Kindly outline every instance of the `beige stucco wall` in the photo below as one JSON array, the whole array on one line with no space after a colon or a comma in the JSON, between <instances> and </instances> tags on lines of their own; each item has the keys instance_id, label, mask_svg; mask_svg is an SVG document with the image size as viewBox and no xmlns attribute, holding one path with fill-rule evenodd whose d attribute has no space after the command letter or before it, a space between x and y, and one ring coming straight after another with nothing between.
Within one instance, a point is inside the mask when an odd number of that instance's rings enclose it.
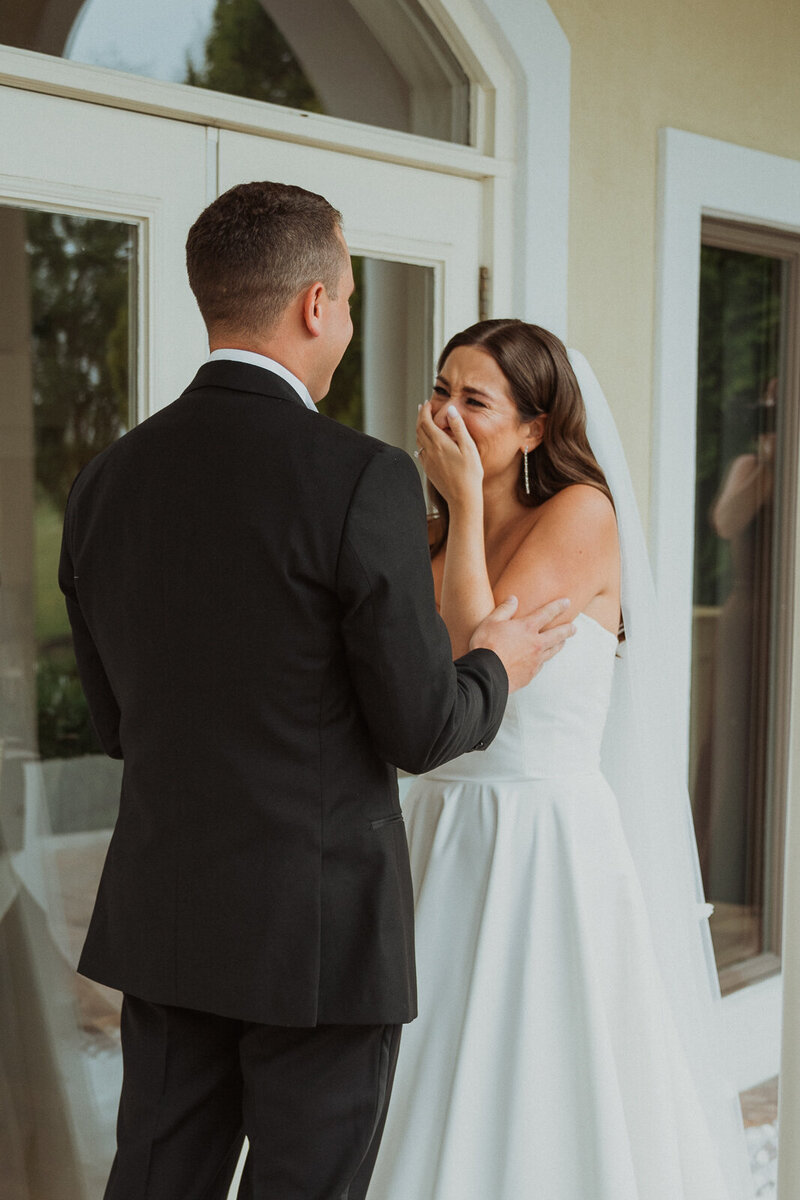
<instances>
[{"instance_id":1,"label":"beige stucco wall","mask_svg":"<svg viewBox=\"0 0 800 1200\"><path fill-rule=\"evenodd\" d=\"M653 361L658 129L669 126L800 160L800 0L586 0L549 0L570 43L572 62L569 269L569 342L588 355L613 405L630 458L641 504L648 500Z\"/></svg>"}]
</instances>

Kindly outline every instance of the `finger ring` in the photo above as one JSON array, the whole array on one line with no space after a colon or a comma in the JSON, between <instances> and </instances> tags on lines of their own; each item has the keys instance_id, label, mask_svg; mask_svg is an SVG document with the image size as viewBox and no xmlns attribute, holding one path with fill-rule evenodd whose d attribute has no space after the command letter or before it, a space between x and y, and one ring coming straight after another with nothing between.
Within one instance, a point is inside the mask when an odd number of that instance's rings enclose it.
<instances>
[{"instance_id":1,"label":"finger ring","mask_svg":"<svg viewBox=\"0 0 800 1200\"><path fill-rule=\"evenodd\" d=\"M419 447L415 449L414 453L414 457L418 459L424 451L424 448Z\"/></svg>"}]
</instances>

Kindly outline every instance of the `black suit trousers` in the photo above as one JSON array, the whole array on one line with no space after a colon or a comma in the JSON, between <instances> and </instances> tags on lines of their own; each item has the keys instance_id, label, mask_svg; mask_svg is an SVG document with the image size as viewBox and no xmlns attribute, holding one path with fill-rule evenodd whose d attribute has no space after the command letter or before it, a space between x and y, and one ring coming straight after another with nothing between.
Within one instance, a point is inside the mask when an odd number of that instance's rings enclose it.
<instances>
[{"instance_id":1,"label":"black suit trousers","mask_svg":"<svg viewBox=\"0 0 800 1200\"><path fill-rule=\"evenodd\" d=\"M399 1025L284 1027L255 1024L186 1009L154 1004L126 995L121 1016L124 1075L118 1122L118 1148L104 1200L226 1200L245 1136L250 1140L248 1154L238 1200L364 1200L374 1166L392 1085L401 1029Z\"/></svg>"}]
</instances>

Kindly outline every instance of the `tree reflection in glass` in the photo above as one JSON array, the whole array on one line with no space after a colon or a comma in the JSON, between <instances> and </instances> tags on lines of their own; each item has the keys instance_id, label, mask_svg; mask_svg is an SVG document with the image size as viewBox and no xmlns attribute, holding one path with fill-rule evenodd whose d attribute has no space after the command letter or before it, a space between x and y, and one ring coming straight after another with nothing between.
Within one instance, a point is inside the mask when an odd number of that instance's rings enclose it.
<instances>
[{"instance_id":1,"label":"tree reflection in glass","mask_svg":"<svg viewBox=\"0 0 800 1200\"><path fill-rule=\"evenodd\" d=\"M117 996L73 974L117 809L120 765L99 753L76 672L64 602L56 581L63 513L71 482L81 467L130 426L135 379L136 226L77 215L0 207L0 247L5 265L4 332L7 368L0 383L0 752L0 1168L8 1196L57 1195L67 1200L100 1196L110 1160L120 1074Z\"/></svg>"}]
</instances>

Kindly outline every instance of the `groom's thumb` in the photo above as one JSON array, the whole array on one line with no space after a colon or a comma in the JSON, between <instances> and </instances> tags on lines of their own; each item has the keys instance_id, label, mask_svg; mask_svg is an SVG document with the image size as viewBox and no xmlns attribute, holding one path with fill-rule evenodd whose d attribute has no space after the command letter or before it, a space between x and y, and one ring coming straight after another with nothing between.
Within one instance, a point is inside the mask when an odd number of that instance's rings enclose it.
<instances>
[{"instance_id":1,"label":"groom's thumb","mask_svg":"<svg viewBox=\"0 0 800 1200\"><path fill-rule=\"evenodd\" d=\"M510 595L497 605L494 610L485 617L473 632L469 645L470 649L485 648L494 649L505 663L503 655L496 646L498 635L503 642L503 631L510 629L508 623L514 615L518 607L518 600L516 596Z\"/></svg>"},{"instance_id":2,"label":"groom's thumb","mask_svg":"<svg viewBox=\"0 0 800 1200\"><path fill-rule=\"evenodd\" d=\"M510 595L501 602L486 619L488 620L503 621L511 619L517 610L519 602L516 596Z\"/></svg>"}]
</instances>

